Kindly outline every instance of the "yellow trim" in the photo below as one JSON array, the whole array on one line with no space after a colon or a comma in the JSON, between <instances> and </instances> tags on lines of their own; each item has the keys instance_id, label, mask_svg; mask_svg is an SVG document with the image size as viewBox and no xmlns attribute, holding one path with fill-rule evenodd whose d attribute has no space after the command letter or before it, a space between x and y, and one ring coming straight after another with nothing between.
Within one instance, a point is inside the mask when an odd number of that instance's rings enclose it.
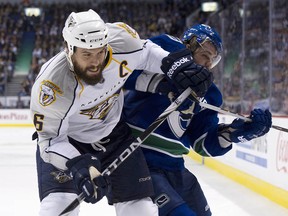
<instances>
[{"instance_id":1,"label":"yellow trim","mask_svg":"<svg viewBox=\"0 0 288 216\"><path fill-rule=\"evenodd\" d=\"M138 33L133 29L125 23L122 22L116 25L119 26L121 28L122 28L127 32L134 38L139 38Z\"/></svg>"},{"instance_id":2,"label":"yellow trim","mask_svg":"<svg viewBox=\"0 0 288 216\"><path fill-rule=\"evenodd\" d=\"M82 79L80 79L75 75L76 80L77 80L81 87L81 89L79 93L79 97L80 97L84 90L84 85L81 80Z\"/></svg>"},{"instance_id":3,"label":"yellow trim","mask_svg":"<svg viewBox=\"0 0 288 216\"><path fill-rule=\"evenodd\" d=\"M108 61L104 68L106 68L110 65L112 58L113 51L111 46L108 44L108 55L109 53Z\"/></svg>"},{"instance_id":4,"label":"yellow trim","mask_svg":"<svg viewBox=\"0 0 288 216\"><path fill-rule=\"evenodd\" d=\"M0 127L34 127L34 125L32 124L26 123L28 124L20 123L18 124L0 124Z\"/></svg>"},{"instance_id":5,"label":"yellow trim","mask_svg":"<svg viewBox=\"0 0 288 216\"><path fill-rule=\"evenodd\" d=\"M130 72L131 74L132 71L134 71L129 68L123 65L123 69L124 68ZM120 65L122 63L114 58L111 59Z\"/></svg>"},{"instance_id":6,"label":"yellow trim","mask_svg":"<svg viewBox=\"0 0 288 216\"><path fill-rule=\"evenodd\" d=\"M205 156L205 160L204 165L214 170L244 186L261 195L265 197L286 208L288 208L288 191L285 190L270 184L260 179L250 175L218 161L212 158L206 157ZM192 159L201 163L202 161L202 157L191 150L188 156Z\"/></svg>"},{"instance_id":7,"label":"yellow trim","mask_svg":"<svg viewBox=\"0 0 288 216\"><path fill-rule=\"evenodd\" d=\"M54 89L58 94L62 95L63 93L62 89L57 85L52 82L53 81L47 80L43 80L41 83L41 88L43 84L44 85L45 85L51 88L53 91L54 93Z\"/></svg>"}]
</instances>

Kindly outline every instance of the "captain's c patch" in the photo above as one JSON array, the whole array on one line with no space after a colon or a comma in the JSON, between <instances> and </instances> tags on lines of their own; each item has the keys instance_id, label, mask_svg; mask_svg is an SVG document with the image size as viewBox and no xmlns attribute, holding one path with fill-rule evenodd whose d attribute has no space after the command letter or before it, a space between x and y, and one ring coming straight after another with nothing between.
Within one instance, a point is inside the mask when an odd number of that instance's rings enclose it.
<instances>
[{"instance_id":1,"label":"captain's c patch","mask_svg":"<svg viewBox=\"0 0 288 216\"><path fill-rule=\"evenodd\" d=\"M63 94L63 92L58 86L51 82L47 80L44 80L41 84L39 98L39 103L43 106L47 106L53 103L56 99L56 93L61 94L59 95Z\"/></svg>"}]
</instances>

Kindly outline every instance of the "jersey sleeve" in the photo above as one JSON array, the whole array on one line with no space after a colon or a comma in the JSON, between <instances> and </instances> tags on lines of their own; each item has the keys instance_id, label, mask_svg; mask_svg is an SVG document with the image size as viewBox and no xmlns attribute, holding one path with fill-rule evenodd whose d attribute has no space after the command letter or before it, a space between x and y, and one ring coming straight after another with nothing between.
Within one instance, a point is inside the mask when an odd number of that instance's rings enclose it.
<instances>
[{"instance_id":1,"label":"jersey sleeve","mask_svg":"<svg viewBox=\"0 0 288 216\"><path fill-rule=\"evenodd\" d=\"M68 129L68 112L69 112L73 102L73 94L69 94L68 92L74 91L76 81L70 76L59 76L57 72L66 74L62 71L59 71L52 67L53 62L49 62L44 64L40 73L41 76L37 79L33 86L31 96L31 101L30 108L33 121L38 134L38 144L41 157L46 163L50 163L59 169L64 170L66 169L66 161L70 159L80 154L68 141L67 133ZM53 71L47 75L43 68L48 71Z\"/></svg>"},{"instance_id":2,"label":"jersey sleeve","mask_svg":"<svg viewBox=\"0 0 288 216\"><path fill-rule=\"evenodd\" d=\"M153 71L153 69L147 69L143 70L135 70L130 76L126 82L124 87L127 89L131 90L135 90L144 92L148 92L155 93L155 90L160 81L164 79L164 74L160 73L157 73L158 69L155 70L157 71ZM161 35L150 38L147 40L149 46L151 43L151 47L154 47L156 45L160 47L166 51L170 53L176 51L185 47L181 41L177 38L166 34ZM159 67L161 66L160 64Z\"/></svg>"},{"instance_id":3,"label":"jersey sleeve","mask_svg":"<svg viewBox=\"0 0 288 216\"><path fill-rule=\"evenodd\" d=\"M224 148L221 144L218 137L218 130L219 122L218 113L215 111L207 109L202 109L193 117L190 123L182 137L179 139L186 145L192 147L194 151L203 156L207 156L209 157L222 155L226 153L232 149L232 144ZM215 106L220 107L222 103L222 95L218 88L213 84L210 88L207 93L206 102Z\"/></svg>"},{"instance_id":4,"label":"jersey sleeve","mask_svg":"<svg viewBox=\"0 0 288 216\"><path fill-rule=\"evenodd\" d=\"M140 70L144 70L152 72L152 73L163 74L162 70L161 69L162 59L168 55L169 53L156 44L150 41L151 40L146 40L145 42L144 40L143 50L143 54L141 55L141 59L140 61L141 63L137 69Z\"/></svg>"},{"instance_id":5,"label":"jersey sleeve","mask_svg":"<svg viewBox=\"0 0 288 216\"><path fill-rule=\"evenodd\" d=\"M134 63L129 64L135 64L132 69L139 70L145 70L155 74L163 74L161 69L162 59L170 53L156 44L149 40L145 40L141 39L136 31L131 27L125 23L121 22L114 23L108 23L107 25L109 29L109 44L112 48L114 55L128 53L136 53Z\"/></svg>"}]
</instances>

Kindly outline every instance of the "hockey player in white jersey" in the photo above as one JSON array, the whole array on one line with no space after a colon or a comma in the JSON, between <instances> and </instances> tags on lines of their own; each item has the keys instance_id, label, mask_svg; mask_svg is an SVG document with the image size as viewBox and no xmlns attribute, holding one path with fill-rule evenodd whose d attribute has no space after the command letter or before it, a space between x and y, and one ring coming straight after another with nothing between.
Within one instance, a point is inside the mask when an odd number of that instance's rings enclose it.
<instances>
[{"instance_id":1,"label":"hockey player in white jersey","mask_svg":"<svg viewBox=\"0 0 288 216\"><path fill-rule=\"evenodd\" d=\"M46 216L57 215L81 193L85 195L85 202L96 203L110 191L108 199L110 204L114 204L118 216L154 216L158 215L158 210L149 197L153 194L153 189L150 175L142 152L139 148L132 154L108 177L99 176L95 177L95 173L100 173L116 159L129 145L134 139L131 135L129 127L121 119L121 114L123 103L123 93L121 88L134 69L139 69L162 73L181 90L191 87L198 96L203 96L212 82L212 73L203 67L196 67L189 52L185 51L175 54L169 53L150 41L141 40L136 31L124 23L105 23L94 10L89 10L77 13L72 12L67 19L63 31L63 37L65 41L66 49L55 56L43 65L32 89L30 109L38 137L37 160L38 185L41 204L39 215ZM78 207L69 215L78 215L79 209Z\"/></svg>"}]
</instances>

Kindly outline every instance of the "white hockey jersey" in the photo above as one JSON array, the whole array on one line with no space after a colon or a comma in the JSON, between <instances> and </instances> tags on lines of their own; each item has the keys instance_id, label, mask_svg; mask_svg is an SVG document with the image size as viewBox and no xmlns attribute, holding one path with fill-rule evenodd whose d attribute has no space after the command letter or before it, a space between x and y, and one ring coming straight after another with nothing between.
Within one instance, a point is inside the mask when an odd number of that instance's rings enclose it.
<instances>
[{"instance_id":1,"label":"white hockey jersey","mask_svg":"<svg viewBox=\"0 0 288 216\"><path fill-rule=\"evenodd\" d=\"M93 85L89 85L78 79L73 72L69 70L68 63L64 51L55 56L43 65L32 89L30 108L35 127L39 136L38 144L40 149L40 154L44 161L52 164L56 167L63 170L67 169L65 164L67 160L81 154L68 141L68 136L81 142L88 143L93 143L98 141L110 134L120 118L123 105L123 97L122 86L134 69L143 69L157 73L162 73L160 67L162 58L169 54L151 41L141 40L136 31L124 23L120 23L107 24L109 31L108 55L109 60L103 72L104 82Z\"/></svg>"}]
</instances>

